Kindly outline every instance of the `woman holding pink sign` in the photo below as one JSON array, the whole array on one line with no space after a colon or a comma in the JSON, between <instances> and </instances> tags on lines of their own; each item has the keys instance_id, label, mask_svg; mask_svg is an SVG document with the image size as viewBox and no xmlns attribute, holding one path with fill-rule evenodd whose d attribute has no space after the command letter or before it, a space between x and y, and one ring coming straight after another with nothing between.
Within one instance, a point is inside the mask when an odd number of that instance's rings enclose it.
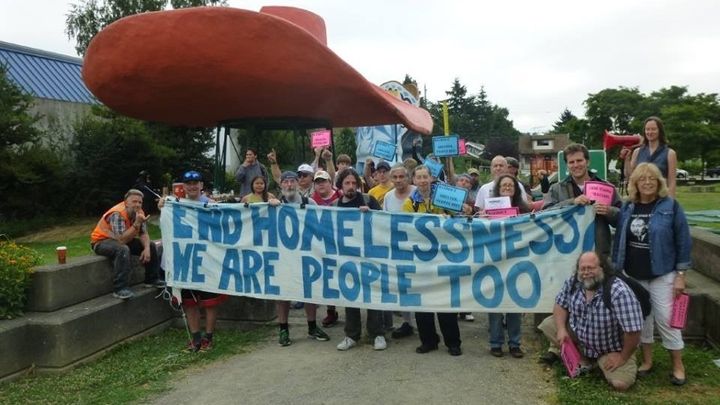
<instances>
[{"instance_id":1,"label":"woman holding pink sign","mask_svg":"<svg viewBox=\"0 0 720 405\"><path fill-rule=\"evenodd\" d=\"M682 350L684 346L681 330L672 328L670 322L674 299L685 291L685 272L690 266L691 241L688 224L683 210L677 202L669 196L667 184L658 167L651 163L641 163L635 169L630 177L628 187L629 199L621 209L613 246L613 263L617 269L623 269L628 275L637 280L650 292L652 311L645 321L641 336L642 362L638 369L638 376L642 377L650 373L653 365L652 350L654 327L657 326L663 345L670 353L672 363L671 384L683 386L686 382L686 374L682 359Z\"/></svg>"}]
</instances>

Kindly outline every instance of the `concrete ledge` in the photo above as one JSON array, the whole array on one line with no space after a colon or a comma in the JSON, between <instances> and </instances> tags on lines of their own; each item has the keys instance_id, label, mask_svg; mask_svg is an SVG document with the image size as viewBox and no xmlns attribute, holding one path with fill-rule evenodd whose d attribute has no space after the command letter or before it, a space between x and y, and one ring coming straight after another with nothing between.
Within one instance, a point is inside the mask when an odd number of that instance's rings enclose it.
<instances>
[{"instance_id":1,"label":"concrete ledge","mask_svg":"<svg viewBox=\"0 0 720 405\"><path fill-rule=\"evenodd\" d=\"M687 288L688 292L691 296L687 327L684 333L690 335L694 331L700 330L700 324L704 338L716 345L720 344L720 309L720 284L706 276L695 271L686 272L687 282Z\"/></svg>"},{"instance_id":2,"label":"concrete ledge","mask_svg":"<svg viewBox=\"0 0 720 405\"><path fill-rule=\"evenodd\" d=\"M112 292L112 266L110 260L105 257L93 255L69 259L69 263L62 265L50 265L38 267L33 272L25 311L44 312L49 312L85 301ZM144 279L144 269L134 257L136 265L130 276L130 285L140 284Z\"/></svg>"},{"instance_id":3,"label":"concrete ledge","mask_svg":"<svg viewBox=\"0 0 720 405\"><path fill-rule=\"evenodd\" d=\"M704 230L691 227L691 235L693 242L691 257L694 269L717 282L720 282L720 235L715 234Z\"/></svg>"},{"instance_id":4,"label":"concrete ledge","mask_svg":"<svg viewBox=\"0 0 720 405\"><path fill-rule=\"evenodd\" d=\"M258 299L248 297L230 296L228 300L221 305L218 312L218 320L238 321L265 322L275 319L276 317L275 301Z\"/></svg>"},{"instance_id":5,"label":"concrete ledge","mask_svg":"<svg viewBox=\"0 0 720 405\"><path fill-rule=\"evenodd\" d=\"M36 350L32 343L37 341L36 337L32 335L27 319L23 318L0 321L0 377L17 373L29 368L33 365L33 361Z\"/></svg>"},{"instance_id":6,"label":"concrete ledge","mask_svg":"<svg viewBox=\"0 0 720 405\"><path fill-rule=\"evenodd\" d=\"M132 288L136 295L133 299L122 301L109 294L50 313L27 313L25 318L33 336L38 337L20 343L21 350L31 350L33 362L39 368L59 368L64 367L101 350L153 327L174 317L175 313L167 302L155 297L157 290L139 287Z\"/></svg>"}]
</instances>

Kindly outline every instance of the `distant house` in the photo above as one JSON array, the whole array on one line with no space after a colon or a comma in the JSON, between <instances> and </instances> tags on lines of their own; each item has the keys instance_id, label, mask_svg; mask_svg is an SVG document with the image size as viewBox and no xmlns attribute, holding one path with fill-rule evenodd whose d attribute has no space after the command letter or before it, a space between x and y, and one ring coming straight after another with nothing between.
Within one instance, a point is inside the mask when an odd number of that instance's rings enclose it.
<instances>
[{"instance_id":1,"label":"distant house","mask_svg":"<svg viewBox=\"0 0 720 405\"><path fill-rule=\"evenodd\" d=\"M519 139L519 145L520 163L521 167L530 169L530 172L534 177L538 170L543 169L551 173L558 170L557 154L571 143L569 134L547 134L543 135L521 135Z\"/></svg>"},{"instance_id":2,"label":"distant house","mask_svg":"<svg viewBox=\"0 0 720 405\"><path fill-rule=\"evenodd\" d=\"M0 41L0 62L5 68L9 79L34 98L35 102L31 112L39 114L42 118L37 124L41 129L56 128L64 134L69 134L68 128L74 120L89 113L92 106L99 103L85 86L81 76L82 59Z\"/></svg>"}]
</instances>

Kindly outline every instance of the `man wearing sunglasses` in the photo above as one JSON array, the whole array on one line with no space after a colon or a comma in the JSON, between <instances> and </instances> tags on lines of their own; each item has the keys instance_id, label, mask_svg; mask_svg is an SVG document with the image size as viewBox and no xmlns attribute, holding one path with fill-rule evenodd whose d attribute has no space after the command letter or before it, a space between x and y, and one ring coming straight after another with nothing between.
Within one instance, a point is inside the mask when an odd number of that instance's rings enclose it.
<instances>
[{"instance_id":1,"label":"man wearing sunglasses","mask_svg":"<svg viewBox=\"0 0 720 405\"><path fill-rule=\"evenodd\" d=\"M207 351L213 349L213 335L218 313L218 306L228 298L226 295L197 290L182 289L181 292L183 308L187 318L188 327L192 337L183 351L190 352ZM202 203L214 203L215 201L203 194L203 176L198 172L193 170L185 173L182 178L184 185L186 199ZM205 333L201 333L201 308L205 309ZM158 206L161 210L164 205L164 199L160 199Z\"/></svg>"},{"instance_id":2,"label":"man wearing sunglasses","mask_svg":"<svg viewBox=\"0 0 720 405\"><path fill-rule=\"evenodd\" d=\"M296 173L298 178L297 183L298 186L297 191L299 195L306 198L310 198L314 191L314 186L313 182L314 178L314 170L312 166L308 164L301 164L298 168Z\"/></svg>"}]
</instances>

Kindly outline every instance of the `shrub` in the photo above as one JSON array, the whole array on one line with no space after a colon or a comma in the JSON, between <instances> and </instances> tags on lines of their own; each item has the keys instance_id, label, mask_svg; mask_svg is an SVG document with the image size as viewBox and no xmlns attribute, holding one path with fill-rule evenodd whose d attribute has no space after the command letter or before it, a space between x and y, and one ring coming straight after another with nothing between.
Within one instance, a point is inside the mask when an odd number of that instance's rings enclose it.
<instances>
[{"instance_id":1,"label":"shrub","mask_svg":"<svg viewBox=\"0 0 720 405\"><path fill-rule=\"evenodd\" d=\"M40 263L41 259L38 253L28 248L16 244L10 241L0 241L0 319L11 319L22 314L26 298L26 292L30 279L30 275L34 267Z\"/></svg>"}]
</instances>

